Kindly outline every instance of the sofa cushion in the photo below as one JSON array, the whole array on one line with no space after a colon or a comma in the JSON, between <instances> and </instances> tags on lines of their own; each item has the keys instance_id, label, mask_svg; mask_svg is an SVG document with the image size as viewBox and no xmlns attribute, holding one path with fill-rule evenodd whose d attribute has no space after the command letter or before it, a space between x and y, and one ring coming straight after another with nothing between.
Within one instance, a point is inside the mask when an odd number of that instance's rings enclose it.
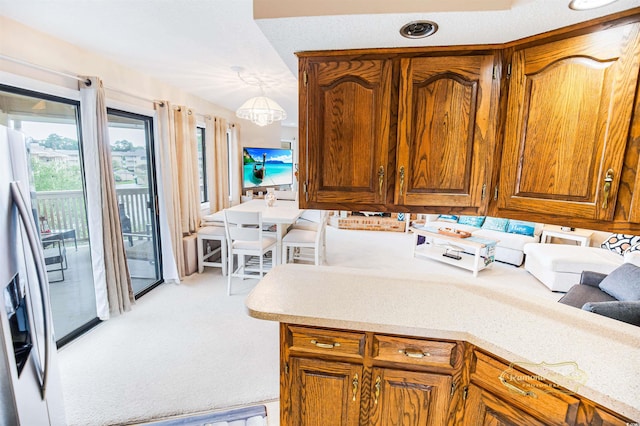
<instances>
[{"instance_id":1,"label":"sofa cushion","mask_svg":"<svg viewBox=\"0 0 640 426\"><path fill-rule=\"evenodd\" d=\"M481 228L483 229L490 230L505 232L507 228L509 220L507 219L492 217L486 217L484 222Z\"/></svg>"},{"instance_id":2,"label":"sofa cushion","mask_svg":"<svg viewBox=\"0 0 640 426\"><path fill-rule=\"evenodd\" d=\"M458 222L458 216L454 215L450 215L440 214L437 220L443 222L447 222L454 223Z\"/></svg>"},{"instance_id":3,"label":"sofa cushion","mask_svg":"<svg viewBox=\"0 0 640 426\"><path fill-rule=\"evenodd\" d=\"M582 309L588 311L612 318L621 321L638 326L640 326L640 301L607 301L603 302L588 302L583 305Z\"/></svg>"},{"instance_id":4,"label":"sofa cushion","mask_svg":"<svg viewBox=\"0 0 640 426\"><path fill-rule=\"evenodd\" d=\"M558 302L578 308L582 308L586 301L597 302L616 301L615 298L602 291L597 287L577 284L571 287L567 293L563 297L558 300Z\"/></svg>"},{"instance_id":5,"label":"sofa cushion","mask_svg":"<svg viewBox=\"0 0 640 426\"><path fill-rule=\"evenodd\" d=\"M537 243L524 245L524 253L528 256L534 257L539 265L547 270L555 272L572 273L577 274L575 283L577 282L582 271L587 270L608 274L622 264L625 259L620 255L611 251L596 247L588 247L560 244L549 244Z\"/></svg>"},{"instance_id":6,"label":"sofa cushion","mask_svg":"<svg viewBox=\"0 0 640 426\"><path fill-rule=\"evenodd\" d=\"M424 225L424 229L431 229L436 230L440 228L451 228L468 232L472 233L480 228L467 225L442 221L437 221L431 222L427 221Z\"/></svg>"},{"instance_id":7,"label":"sofa cushion","mask_svg":"<svg viewBox=\"0 0 640 426\"><path fill-rule=\"evenodd\" d=\"M600 289L620 301L640 301L640 268L630 263L624 263L609 274L602 281L599 286Z\"/></svg>"},{"instance_id":8,"label":"sofa cushion","mask_svg":"<svg viewBox=\"0 0 640 426\"><path fill-rule=\"evenodd\" d=\"M468 225L476 227L481 227L485 219L485 216L466 216L464 215L459 217L458 222L458 223L466 225Z\"/></svg>"},{"instance_id":9,"label":"sofa cushion","mask_svg":"<svg viewBox=\"0 0 640 426\"><path fill-rule=\"evenodd\" d=\"M636 236L623 234L611 234L601 245L601 247L615 252L622 255L629 249L635 245L640 243L640 236Z\"/></svg>"},{"instance_id":10,"label":"sofa cushion","mask_svg":"<svg viewBox=\"0 0 640 426\"><path fill-rule=\"evenodd\" d=\"M516 220L509 220L507 227L506 232L510 233L530 236L534 236L535 227L535 223L531 222Z\"/></svg>"}]
</instances>

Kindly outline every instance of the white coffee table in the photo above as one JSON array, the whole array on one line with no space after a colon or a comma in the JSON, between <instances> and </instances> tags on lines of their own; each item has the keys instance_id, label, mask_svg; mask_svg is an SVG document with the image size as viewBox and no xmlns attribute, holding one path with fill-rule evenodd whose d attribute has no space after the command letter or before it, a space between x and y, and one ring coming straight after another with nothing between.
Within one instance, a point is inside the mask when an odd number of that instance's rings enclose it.
<instances>
[{"instance_id":1,"label":"white coffee table","mask_svg":"<svg viewBox=\"0 0 640 426\"><path fill-rule=\"evenodd\" d=\"M495 246L498 241L485 238L474 237L460 238L446 235L438 233L437 229L414 227L410 228L414 235L413 257L434 259L435 260L472 271L474 277L477 277L478 272L489 267L493 264L495 255ZM425 237L425 243L418 245L417 243L419 235Z\"/></svg>"}]
</instances>

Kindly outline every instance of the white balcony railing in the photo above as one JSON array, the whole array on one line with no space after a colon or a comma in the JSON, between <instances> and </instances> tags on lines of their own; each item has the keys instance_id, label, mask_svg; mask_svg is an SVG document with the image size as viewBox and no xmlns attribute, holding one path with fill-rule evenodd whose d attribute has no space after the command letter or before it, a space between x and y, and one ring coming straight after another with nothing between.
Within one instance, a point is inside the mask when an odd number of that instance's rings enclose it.
<instances>
[{"instance_id":1,"label":"white balcony railing","mask_svg":"<svg viewBox=\"0 0 640 426\"><path fill-rule=\"evenodd\" d=\"M75 229L77 241L88 241L89 236L88 231L83 191L79 190L69 191L40 191L36 193L38 214L46 219L51 229ZM151 223L151 213L148 207L149 199L148 188L136 188L116 189L118 203L124 206L124 212L129 218L131 222L131 232L138 233L147 233Z\"/></svg>"}]
</instances>

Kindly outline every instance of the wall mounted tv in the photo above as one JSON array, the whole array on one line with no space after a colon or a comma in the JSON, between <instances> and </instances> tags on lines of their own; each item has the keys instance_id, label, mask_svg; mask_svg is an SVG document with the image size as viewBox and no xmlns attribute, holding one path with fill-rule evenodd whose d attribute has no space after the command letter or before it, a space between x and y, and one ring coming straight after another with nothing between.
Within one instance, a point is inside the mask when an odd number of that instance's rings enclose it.
<instances>
[{"instance_id":1,"label":"wall mounted tv","mask_svg":"<svg viewBox=\"0 0 640 426\"><path fill-rule=\"evenodd\" d=\"M243 189L249 189L259 187L277 187L291 185L293 184L293 161L292 150L286 149L249 147L243 147Z\"/></svg>"}]
</instances>

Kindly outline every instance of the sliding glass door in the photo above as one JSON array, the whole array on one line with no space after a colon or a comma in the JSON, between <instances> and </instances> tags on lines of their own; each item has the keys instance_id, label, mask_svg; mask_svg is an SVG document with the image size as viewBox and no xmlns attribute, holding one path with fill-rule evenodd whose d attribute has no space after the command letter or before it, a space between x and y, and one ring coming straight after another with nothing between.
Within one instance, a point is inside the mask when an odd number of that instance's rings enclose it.
<instances>
[{"instance_id":1,"label":"sliding glass door","mask_svg":"<svg viewBox=\"0 0 640 426\"><path fill-rule=\"evenodd\" d=\"M152 123L153 118L118 110L108 109L108 123L112 160L122 231L129 270L134 292L137 296L143 294L161 281L160 254L159 248L155 176Z\"/></svg>"},{"instance_id":2,"label":"sliding glass door","mask_svg":"<svg viewBox=\"0 0 640 426\"><path fill-rule=\"evenodd\" d=\"M82 146L79 123L79 102L0 85L0 124L24 133L31 167L31 182L34 214L38 218L50 286L50 293L55 336L59 346L71 340L88 328L98 323L89 236L87 224L86 202L83 175Z\"/></svg>"}]
</instances>

